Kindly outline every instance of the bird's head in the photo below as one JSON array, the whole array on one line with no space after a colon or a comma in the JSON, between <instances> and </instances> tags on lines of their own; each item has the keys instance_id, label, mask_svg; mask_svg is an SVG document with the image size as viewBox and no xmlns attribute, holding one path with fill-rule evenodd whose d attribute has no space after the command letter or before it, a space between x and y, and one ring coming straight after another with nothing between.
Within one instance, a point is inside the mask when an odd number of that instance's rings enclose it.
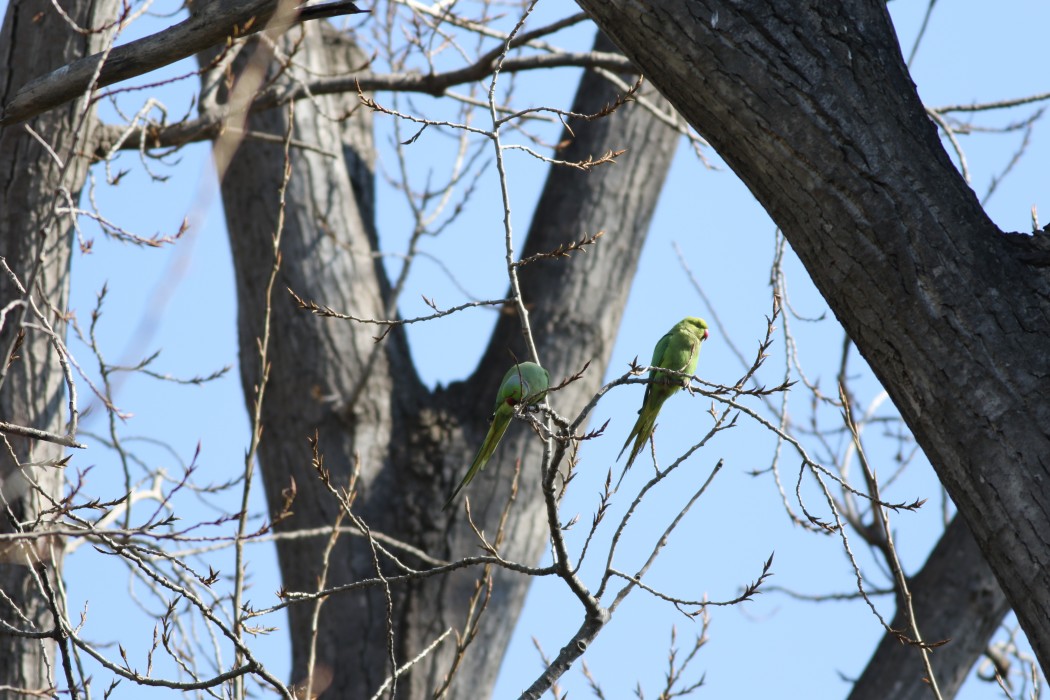
<instances>
[{"instance_id":1,"label":"bird's head","mask_svg":"<svg viewBox=\"0 0 1050 700\"><path fill-rule=\"evenodd\" d=\"M705 340L709 337L708 324L704 319L696 317L686 317L684 321L701 340Z\"/></svg>"}]
</instances>

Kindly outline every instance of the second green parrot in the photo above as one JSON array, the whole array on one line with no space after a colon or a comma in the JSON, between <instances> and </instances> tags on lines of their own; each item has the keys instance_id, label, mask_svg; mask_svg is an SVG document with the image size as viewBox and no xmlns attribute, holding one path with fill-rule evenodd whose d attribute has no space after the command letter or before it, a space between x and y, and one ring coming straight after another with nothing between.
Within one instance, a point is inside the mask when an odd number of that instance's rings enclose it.
<instances>
[{"instance_id":1,"label":"second green parrot","mask_svg":"<svg viewBox=\"0 0 1050 700\"><path fill-rule=\"evenodd\" d=\"M458 494L485 466L502 438L514 414L515 408L520 402L529 405L536 404L544 398L549 387L549 373L538 364L531 362L523 362L512 366L504 376L500 385L490 427L482 444L469 470L443 506L446 510Z\"/></svg>"},{"instance_id":2,"label":"second green parrot","mask_svg":"<svg viewBox=\"0 0 1050 700\"><path fill-rule=\"evenodd\" d=\"M664 402L671 396L689 383L689 379L660 372L657 368L671 369L691 375L695 373L702 342L708 338L708 325L702 318L686 317L661 338L656 345L650 365L649 378L653 383L647 384L639 416L621 451L619 458L634 438L634 444L624 470L624 475L654 431L657 416Z\"/></svg>"}]
</instances>

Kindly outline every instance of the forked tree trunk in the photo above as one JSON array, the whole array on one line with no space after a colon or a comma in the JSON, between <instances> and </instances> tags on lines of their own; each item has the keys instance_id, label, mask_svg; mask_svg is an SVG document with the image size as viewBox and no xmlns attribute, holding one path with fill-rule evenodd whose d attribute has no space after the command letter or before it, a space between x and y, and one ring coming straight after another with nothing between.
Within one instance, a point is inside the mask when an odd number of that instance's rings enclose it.
<instances>
[{"instance_id":1,"label":"forked tree trunk","mask_svg":"<svg viewBox=\"0 0 1050 700\"><path fill-rule=\"evenodd\" d=\"M442 513L443 500L470 461L487 428L492 397L513 356L526 359L517 316L502 314L484 358L469 380L431 393L418 381L400 328L375 345L376 327L314 317L294 307L284 289L361 317L384 318L389 285L372 256L376 242L360 212L370 212L374 203L353 198L371 192L370 172L353 187L344 162L293 148L293 170L282 249L283 265L273 306L272 373L264 409L265 430L260 457L269 503L276 510L292 477L299 489L293 516L280 524L287 529L331 526L338 507L311 471L308 438L316 434L333 482L345 485L356 459L362 476L355 510L376 530L414 544L438 558L460 557L478 552L478 540L466 523L461 506ZM572 124L576 136L558 156L575 161L629 147L617 163L586 174L565 168L551 171L526 243L525 255L553 249L586 234L607 231L601 245L570 260L541 261L521 269L521 283L542 361L556 381L593 362L584 380L551 397L561 412L572 413L599 386L653 209L677 143L677 134L633 103L606 119ZM325 603L317 646L319 663L335 671L327 697L369 697L391 671L388 626L392 629L396 662L405 663L451 625L463 629L479 569L391 588L393 611L388 621L386 597L380 590L337 595ZM248 140L241 147L222 186L238 281L242 378L249 403L259 378L256 351L263 311L261 293L269 267L282 157L277 145ZM541 556L547 540L538 476L542 444L517 424L510 429L494 460L469 489L475 522L492 538L510 490L515 462L521 459L520 487L500 551L509 559L533 563ZM456 673L455 697L485 697L490 691L530 580L496 569L492 597L480 623L480 635ZM296 106L294 136L334 153L346 138L351 172L359 177L372 149L368 130L352 119L345 128L319 117L314 106L302 103ZM325 539L283 541L277 546L286 589L315 590ZM428 698L444 681L457 650L451 637L400 681L399 697ZM329 559L328 586L376 576L371 551L361 539L345 536ZM304 677L309 646L309 604L290 609L295 680ZM583 78L573 110L592 114L616 99L616 89L589 73ZM322 72L338 64L346 46L327 56L319 36L309 28L297 59ZM274 111L251 117L251 129L283 135L287 112ZM334 98L322 100L328 114L340 114L352 102L339 105ZM410 554L400 554L409 566L421 564ZM434 352L456 352L454 341ZM384 574L399 573L383 559ZM495 226L478 235L502 235Z\"/></svg>"},{"instance_id":2,"label":"forked tree trunk","mask_svg":"<svg viewBox=\"0 0 1050 700\"><path fill-rule=\"evenodd\" d=\"M61 165L22 123L0 129L0 256L20 282L16 284L6 271L0 271L0 309L7 313L0 332L0 421L59 434L65 433L66 400L57 351L45 331L24 327L19 321L41 326L33 311L15 301L27 298L18 288L24 287L61 340L64 336L73 228L67 205L78 202L88 163L78 154L92 151L90 136L94 122L94 108L85 115L85 100L79 99L31 120L28 124L62 161ZM0 686L39 691L53 686L48 670L54 668L52 640L21 637L9 628L35 633L51 631L55 626L37 576L46 576L52 584L61 570L62 544L56 539L41 538L30 545L0 544L0 667ZM0 33L0 104L31 78L102 49L109 32L80 34L68 25L49 0L11 0ZM41 524L34 522L62 496L63 470L58 464L66 450L54 444L7 433L0 436L0 534L46 527L47 515ZM112 0L59 2L64 12L82 28L97 28L115 19L118 3ZM16 340L24 329L24 340Z\"/></svg>"},{"instance_id":3,"label":"forked tree trunk","mask_svg":"<svg viewBox=\"0 0 1050 700\"><path fill-rule=\"evenodd\" d=\"M1050 669L1050 404L1050 289L1048 236L1004 235L988 218L946 154L909 78L884 2L873 0L851 3L774 1L661 0L640 4L624 0L578 0L581 5L729 163L780 226L834 312L890 394L959 509L1018 616L1045 672Z\"/></svg>"}]
</instances>

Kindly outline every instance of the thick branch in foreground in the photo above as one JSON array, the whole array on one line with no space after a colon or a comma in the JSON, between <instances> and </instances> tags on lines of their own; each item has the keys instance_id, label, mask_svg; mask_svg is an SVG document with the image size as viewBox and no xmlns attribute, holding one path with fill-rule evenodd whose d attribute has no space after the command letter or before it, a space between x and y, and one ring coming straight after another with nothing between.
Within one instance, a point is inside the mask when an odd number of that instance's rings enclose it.
<instances>
[{"instance_id":1,"label":"thick branch in foreground","mask_svg":"<svg viewBox=\"0 0 1050 700\"><path fill-rule=\"evenodd\" d=\"M159 32L114 48L110 51L81 58L34 79L14 93L0 108L0 125L14 124L61 105L92 89L98 89L139 76L268 27L279 32L298 22L361 12L353 2L344 1L297 7L288 0L232 0L225 2L213 1L192 4L190 18ZM493 73L496 62L492 54L486 54L473 64L441 73L378 74L365 70L366 60L348 76L315 78L292 89L272 90L258 95L250 109L265 110L292 100L302 100L314 95L380 90L419 92L440 96L451 87L483 79ZM554 53L512 57L503 62L502 70L511 72L572 66L602 67L616 72L630 69L630 62L617 52ZM148 133L148 147L167 147L215 137L225 115L214 114ZM121 136L121 131L102 136L101 150ZM135 133L123 148L136 148L141 135Z\"/></svg>"},{"instance_id":2,"label":"thick branch in foreground","mask_svg":"<svg viewBox=\"0 0 1050 700\"><path fill-rule=\"evenodd\" d=\"M588 615L575 635L559 652L558 656L549 664L545 672L527 689L520 695L523 700L537 700L542 697L573 664L581 658L601 629L608 621L608 614L604 615Z\"/></svg>"},{"instance_id":3,"label":"thick branch in foreground","mask_svg":"<svg viewBox=\"0 0 1050 700\"><path fill-rule=\"evenodd\" d=\"M1050 357L1044 340L1050 335L1050 281L1035 254L1045 238L1003 234L991 222L948 158L910 80L884 3L873 0L849 4L756 0L742 2L659 0L642 5L625 0L579 0L600 25L720 153L775 219L840 321L892 397L958 507L1011 602L1045 672L1050 666L1050 438Z\"/></svg>"},{"instance_id":4,"label":"thick branch in foreground","mask_svg":"<svg viewBox=\"0 0 1050 700\"><path fill-rule=\"evenodd\" d=\"M87 92L89 88L102 88L176 62L234 38L263 30L279 10L288 13L279 23L288 27L297 20L295 5L281 0L206 0L191 4L192 10L189 18L162 31L117 47L106 53L97 53L71 62L33 80L18 90L0 111L0 125L13 124L63 104ZM352 3L331 3L321 7L303 9L303 20L351 13L356 10Z\"/></svg>"},{"instance_id":5,"label":"thick branch in foreground","mask_svg":"<svg viewBox=\"0 0 1050 700\"><path fill-rule=\"evenodd\" d=\"M363 91L378 91L415 92L439 96L451 88L484 79L492 74L495 62L488 60L475 63L465 68L429 74L409 73L380 74L359 70L359 66L347 66L341 75L317 78L285 89L273 88L256 96L248 107L249 111L263 111L294 101L318 96ZM167 148L216 138L226 127L228 114L210 113L200 117L164 125L150 124L129 133L126 126L106 125L100 128L97 140L99 144L96 156L105 158L117 143L120 149ZM504 74L522 71L568 67L602 68L613 71L624 71L630 68L630 63L622 54L600 51L509 57L500 65L500 72Z\"/></svg>"}]
</instances>

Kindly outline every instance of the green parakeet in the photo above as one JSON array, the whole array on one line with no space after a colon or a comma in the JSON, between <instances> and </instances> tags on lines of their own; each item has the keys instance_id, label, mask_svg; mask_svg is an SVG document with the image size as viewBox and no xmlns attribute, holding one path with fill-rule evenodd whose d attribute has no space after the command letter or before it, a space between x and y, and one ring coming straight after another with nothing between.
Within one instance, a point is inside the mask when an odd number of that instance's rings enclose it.
<instances>
[{"instance_id":1,"label":"green parakeet","mask_svg":"<svg viewBox=\"0 0 1050 700\"><path fill-rule=\"evenodd\" d=\"M537 403L543 399L549 387L549 373L538 364L531 362L524 362L512 366L504 376L500 385L490 427L482 444L469 470L443 506L446 510L458 494L485 466L502 438L514 414L515 406L523 402L529 405Z\"/></svg>"},{"instance_id":2,"label":"green parakeet","mask_svg":"<svg viewBox=\"0 0 1050 700\"><path fill-rule=\"evenodd\" d=\"M702 342L708 338L708 325L703 319L687 316L659 340L655 347L650 368L660 367L694 375ZM664 402L677 391L688 385L688 379L667 374L651 368L648 377L655 382L647 384L639 416L617 459L621 456L634 438L634 444L624 470L624 475L653 433L657 416Z\"/></svg>"}]
</instances>

